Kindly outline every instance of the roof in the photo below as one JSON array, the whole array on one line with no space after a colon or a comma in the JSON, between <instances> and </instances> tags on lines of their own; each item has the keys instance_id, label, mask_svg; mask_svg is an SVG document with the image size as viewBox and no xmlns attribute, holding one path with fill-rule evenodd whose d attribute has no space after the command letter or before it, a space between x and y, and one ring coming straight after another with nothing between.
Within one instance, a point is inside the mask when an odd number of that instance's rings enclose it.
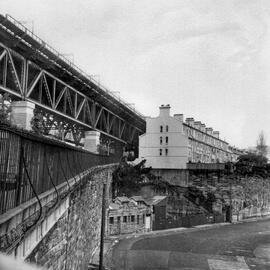
<instances>
[{"instance_id":1,"label":"roof","mask_svg":"<svg viewBox=\"0 0 270 270\"><path fill-rule=\"evenodd\" d=\"M116 210L120 209L120 205L115 203L110 203L109 205L109 209L112 210Z\"/></svg>"},{"instance_id":2,"label":"roof","mask_svg":"<svg viewBox=\"0 0 270 270\"><path fill-rule=\"evenodd\" d=\"M133 196L130 198L137 202L143 202L147 205L149 205L149 204L146 199L145 199L141 196Z\"/></svg>"},{"instance_id":3,"label":"roof","mask_svg":"<svg viewBox=\"0 0 270 270\"><path fill-rule=\"evenodd\" d=\"M130 202L130 199L129 198L125 196L120 196L122 197L116 197L115 200L119 200L121 203L124 202Z\"/></svg>"},{"instance_id":4,"label":"roof","mask_svg":"<svg viewBox=\"0 0 270 270\"><path fill-rule=\"evenodd\" d=\"M211 134L208 134L208 133L201 130L193 126L192 126L185 122L183 122L183 125L189 127L198 131L202 133L206 134L206 135L218 140L223 142L227 144L230 144L224 140L221 139L216 137ZM207 127L206 129L211 129ZM188 119L187 117L186 119Z\"/></svg>"},{"instance_id":5,"label":"roof","mask_svg":"<svg viewBox=\"0 0 270 270\"><path fill-rule=\"evenodd\" d=\"M158 196L154 196L151 198L147 199L147 203L151 205L155 205L167 198L167 196L162 196L156 195Z\"/></svg>"}]
</instances>

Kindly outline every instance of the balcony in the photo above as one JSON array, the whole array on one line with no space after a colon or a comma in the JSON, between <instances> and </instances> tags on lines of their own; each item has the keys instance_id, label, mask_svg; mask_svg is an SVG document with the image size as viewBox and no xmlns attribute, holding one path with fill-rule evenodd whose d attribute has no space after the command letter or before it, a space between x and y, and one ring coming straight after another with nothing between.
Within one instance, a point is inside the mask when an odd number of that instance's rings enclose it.
<instances>
[{"instance_id":1,"label":"balcony","mask_svg":"<svg viewBox=\"0 0 270 270\"><path fill-rule=\"evenodd\" d=\"M223 171L225 168L225 163L187 163L187 168L188 170L192 170L196 171L196 170L213 171Z\"/></svg>"}]
</instances>

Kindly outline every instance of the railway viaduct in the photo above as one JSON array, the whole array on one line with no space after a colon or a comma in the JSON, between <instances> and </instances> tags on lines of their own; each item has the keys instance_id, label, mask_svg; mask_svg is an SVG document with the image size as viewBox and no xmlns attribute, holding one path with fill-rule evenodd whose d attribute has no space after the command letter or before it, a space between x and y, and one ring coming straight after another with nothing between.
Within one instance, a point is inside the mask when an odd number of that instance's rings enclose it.
<instances>
[{"instance_id":1,"label":"railway viaduct","mask_svg":"<svg viewBox=\"0 0 270 270\"><path fill-rule=\"evenodd\" d=\"M0 15L0 92L3 106L10 104L13 124L31 130L29 117L39 113L42 117L43 127L47 136L34 134L29 131L0 124L0 251L27 261L36 262L50 269L86 269L99 245L102 197L108 203L110 196L110 185L113 172L121 156L123 147L131 148L137 152L139 135L145 132L145 118L130 105L84 72L61 54L9 15ZM98 153L95 148L98 140L102 140L114 145L115 151L102 154ZM56 140L50 136L60 133L62 141ZM88 151L94 148L95 153ZM8 94L8 99L2 100ZM107 188L103 189L105 183Z\"/></svg>"}]
</instances>

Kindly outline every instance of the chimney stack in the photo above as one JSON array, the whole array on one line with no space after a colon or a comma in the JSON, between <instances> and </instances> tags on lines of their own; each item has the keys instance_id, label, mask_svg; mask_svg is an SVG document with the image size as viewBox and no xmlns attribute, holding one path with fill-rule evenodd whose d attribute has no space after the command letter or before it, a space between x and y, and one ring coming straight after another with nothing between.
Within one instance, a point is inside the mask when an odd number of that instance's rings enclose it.
<instances>
[{"instance_id":1,"label":"chimney stack","mask_svg":"<svg viewBox=\"0 0 270 270\"><path fill-rule=\"evenodd\" d=\"M171 108L169 104L165 105L161 105L159 108L160 110L160 114L159 116L167 117L170 116L170 108Z\"/></svg>"},{"instance_id":2,"label":"chimney stack","mask_svg":"<svg viewBox=\"0 0 270 270\"><path fill-rule=\"evenodd\" d=\"M195 121L194 124L195 128L197 128L197 129L201 130L201 122L199 121Z\"/></svg>"},{"instance_id":3,"label":"chimney stack","mask_svg":"<svg viewBox=\"0 0 270 270\"><path fill-rule=\"evenodd\" d=\"M194 118L186 118L186 124L188 124L188 125L193 127L194 125Z\"/></svg>"},{"instance_id":4,"label":"chimney stack","mask_svg":"<svg viewBox=\"0 0 270 270\"><path fill-rule=\"evenodd\" d=\"M213 131L213 136L217 138L219 138L219 131Z\"/></svg>"},{"instance_id":5,"label":"chimney stack","mask_svg":"<svg viewBox=\"0 0 270 270\"><path fill-rule=\"evenodd\" d=\"M202 123L201 126L201 128L202 132L206 132L206 125Z\"/></svg>"},{"instance_id":6,"label":"chimney stack","mask_svg":"<svg viewBox=\"0 0 270 270\"><path fill-rule=\"evenodd\" d=\"M206 133L210 135L214 135L212 134L213 132L213 128L209 127L207 128L206 129Z\"/></svg>"},{"instance_id":7,"label":"chimney stack","mask_svg":"<svg viewBox=\"0 0 270 270\"><path fill-rule=\"evenodd\" d=\"M184 115L182 114L174 114L174 119L175 117L178 121L183 122L184 119Z\"/></svg>"}]
</instances>

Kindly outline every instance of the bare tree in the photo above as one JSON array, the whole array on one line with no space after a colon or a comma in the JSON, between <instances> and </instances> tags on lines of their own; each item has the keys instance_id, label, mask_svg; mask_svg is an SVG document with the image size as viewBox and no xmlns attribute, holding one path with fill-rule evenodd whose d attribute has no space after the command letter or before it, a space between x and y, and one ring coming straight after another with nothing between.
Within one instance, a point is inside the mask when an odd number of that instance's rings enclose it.
<instances>
[{"instance_id":1,"label":"bare tree","mask_svg":"<svg viewBox=\"0 0 270 270\"><path fill-rule=\"evenodd\" d=\"M262 130L259 134L257 142L257 144L256 148L259 155L266 157L268 152L268 148L266 143L266 139L263 131Z\"/></svg>"}]
</instances>

